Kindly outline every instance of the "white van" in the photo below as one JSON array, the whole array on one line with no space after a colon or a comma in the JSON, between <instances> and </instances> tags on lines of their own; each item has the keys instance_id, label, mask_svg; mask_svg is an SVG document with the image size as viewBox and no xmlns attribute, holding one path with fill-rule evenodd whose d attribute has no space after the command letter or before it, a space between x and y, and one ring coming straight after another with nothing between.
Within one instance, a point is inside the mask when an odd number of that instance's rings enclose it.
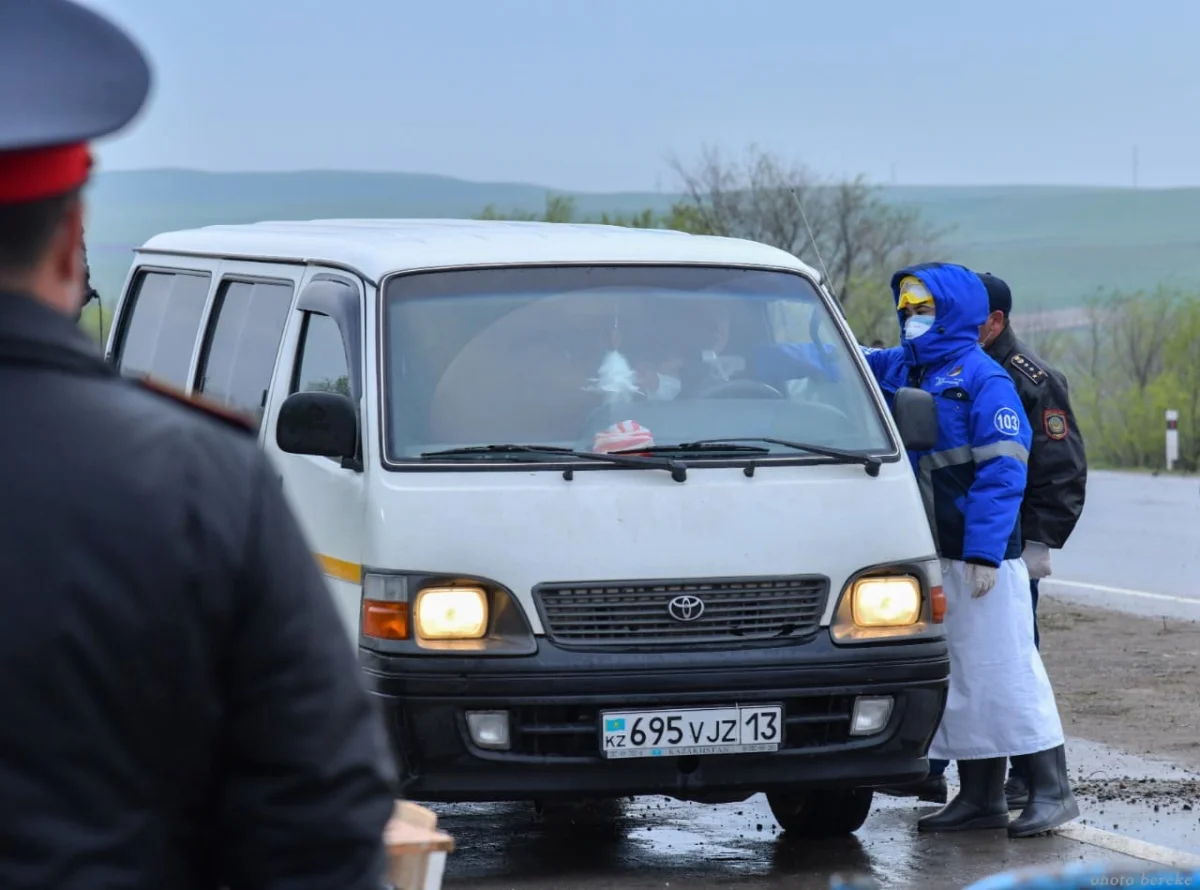
<instances>
[{"instance_id":1,"label":"white van","mask_svg":"<svg viewBox=\"0 0 1200 890\"><path fill-rule=\"evenodd\" d=\"M217 226L156 236L137 251L113 325L107 356L128 374L146 374L251 414L327 577L371 688L381 698L407 798L426 801L563 800L658 794L699 801L736 801L764 791L782 828L800 836L855 831L866 818L875 786L923 778L927 749L944 707L949 672L939 566L921 496L902 443L932 448L937 422L931 396L902 389L890 412L845 322L814 271L787 253L748 241L617 227L489 221L360 220Z\"/></svg>"}]
</instances>

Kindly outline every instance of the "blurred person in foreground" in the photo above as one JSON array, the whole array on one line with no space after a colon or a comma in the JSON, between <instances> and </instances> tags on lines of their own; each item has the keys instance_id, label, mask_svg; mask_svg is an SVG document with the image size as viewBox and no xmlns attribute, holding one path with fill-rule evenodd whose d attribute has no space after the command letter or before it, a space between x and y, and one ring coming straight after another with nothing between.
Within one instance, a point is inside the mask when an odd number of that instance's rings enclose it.
<instances>
[{"instance_id":1,"label":"blurred person in foreground","mask_svg":"<svg viewBox=\"0 0 1200 890\"><path fill-rule=\"evenodd\" d=\"M1021 505L1026 487L1031 431L1011 376L979 347L979 332L989 313L988 294L978 275L960 265L936 263L913 266L896 273L891 282L902 332L901 346L888 350L863 349L868 363L889 401L898 388L915 385L936 396L940 433L934 451L908 453L921 484L942 567L947 607L945 623L951 663L949 692L945 712L929 749L930 759L957 760L960 780L959 794L945 806L917 821L920 831L952 831L1006 828L1013 838L1045 833L1079 815L1067 781L1063 731L1053 692L1033 638L1033 618L1028 603L1029 578L1022 558ZM1027 807L1011 824L1004 787L1007 758L1025 756L1032 786Z\"/></svg>"},{"instance_id":2,"label":"blurred person in foreground","mask_svg":"<svg viewBox=\"0 0 1200 890\"><path fill-rule=\"evenodd\" d=\"M0 511L0 704L6 714L0 730L0 887L75 890L109 887L185 890L256 888L375 890L384 884L383 832L394 807L379 724L360 680L356 659L315 562L253 433L239 421L173 393L117 375L76 322L85 290L82 190L91 169L88 141L116 132L137 115L150 89L149 65L130 39L101 16L68 0L0 0L0 82L21 88L0 90L0 452L4 510Z\"/></svg>"}]
</instances>

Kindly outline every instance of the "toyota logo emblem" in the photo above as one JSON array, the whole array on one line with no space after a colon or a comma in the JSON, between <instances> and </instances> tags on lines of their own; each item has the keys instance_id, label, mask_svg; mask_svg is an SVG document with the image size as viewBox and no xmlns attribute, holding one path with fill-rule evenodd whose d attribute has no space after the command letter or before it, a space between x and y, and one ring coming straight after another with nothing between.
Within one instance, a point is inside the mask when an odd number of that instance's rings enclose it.
<instances>
[{"instance_id":1,"label":"toyota logo emblem","mask_svg":"<svg viewBox=\"0 0 1200 890\"><path fill-rule=\"evenodd\" d=\"M681 622L689 622L699 619L703 614L705 607L703 602L700 598L690 595L681 595L675 597L668 602L667 610L670 616L674 619Z\"/></svg>"}]
</instances>

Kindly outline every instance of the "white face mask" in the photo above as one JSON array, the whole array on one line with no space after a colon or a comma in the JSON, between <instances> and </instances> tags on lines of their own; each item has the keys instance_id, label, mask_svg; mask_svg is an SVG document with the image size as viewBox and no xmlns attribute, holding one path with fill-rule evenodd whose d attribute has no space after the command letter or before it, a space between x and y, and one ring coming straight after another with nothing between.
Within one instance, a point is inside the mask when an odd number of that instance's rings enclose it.
<instances>
[{"instance_id":1,"label":"white face mask","mask_svg":"<svg viewBox=\"0 0 1200 890\"><path fill-rule=\"evenodd\" d=\"M681 381L677 378L672 376L658 373L658 389L650 395L650 399L667 401L672 400L678 395L681 390Z\"/></svg>"},{"instance_id":2,"label":"white face mask","mask_svg":"<svg viewBox=\"0 0 1200 890\"><path fill-rule=\"evenodd\" d=\"M933 316L928 316L914 315L907 319L904 326L904 335L907 340L915 340L929 331L933 326L935 319Z\"/></svg>"}]
</instances>

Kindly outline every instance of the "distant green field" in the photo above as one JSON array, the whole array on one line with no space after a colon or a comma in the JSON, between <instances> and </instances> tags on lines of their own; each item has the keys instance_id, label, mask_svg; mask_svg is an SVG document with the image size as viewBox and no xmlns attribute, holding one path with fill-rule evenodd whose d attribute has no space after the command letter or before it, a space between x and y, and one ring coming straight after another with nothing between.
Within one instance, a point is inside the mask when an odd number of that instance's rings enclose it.
<instances>
[{"instance_id":1,"label":"distant green field","mask_svg":"<svg viewBox=\"0 0 1200 890\"><path fill-rule=\"evenodd\" d=\"M934 225L948 228L940 258L1000 274L1013 285L1014 295L1027 311L1075 306L1099 288L1132 290L1167 283L1200 289L1200 189L1147 190L1034 187L902 187L883 190L887 199L919 208ZM95 284L110 302L119 291L129 267L132 248L158 232L209 224L281 219L352 217L473 217L489 204L503 210L538 211L544 207L547 189L534 185L472 182L428 175L330 172L216 174L185 171L135 171L100 174L92 187L88 240ZM675 196L661 193L575 194L580 216L667 209Z\"/></svg>"}]
</instances>

